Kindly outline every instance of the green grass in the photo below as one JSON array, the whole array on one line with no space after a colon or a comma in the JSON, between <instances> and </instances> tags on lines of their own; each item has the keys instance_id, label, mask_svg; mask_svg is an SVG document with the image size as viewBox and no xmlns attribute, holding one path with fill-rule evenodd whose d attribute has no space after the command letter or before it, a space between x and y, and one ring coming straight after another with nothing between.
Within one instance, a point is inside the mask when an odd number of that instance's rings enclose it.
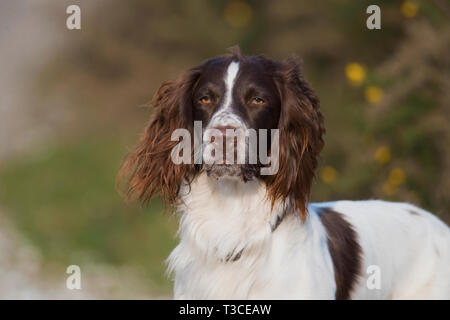
<instances>
[{"instance_id":1,"label":"green grass","mask_svg":"<svg viewBox=\"0 0 450 320\"><path fill-rule=\"evenodd\" d=\"M84 264L80 257L87 257L88 262L107 263L119 266L129 266L144 271L150 289L159 294L169 293L171 285L165 274L164 260L175 245L175 219L169 215L162 214L163 208L161 201L154 199L147 208L142 209L136 204L125 204L123 199L117 194L115 186L117 173L121 159L126 151L123 144L111 138L95 140L88 137L72 142L59 144L12 159L0 166L0 202L7 210L11 218L23 233L40 249L45 261L70 264Z\"/></svg>"}]
</instances>

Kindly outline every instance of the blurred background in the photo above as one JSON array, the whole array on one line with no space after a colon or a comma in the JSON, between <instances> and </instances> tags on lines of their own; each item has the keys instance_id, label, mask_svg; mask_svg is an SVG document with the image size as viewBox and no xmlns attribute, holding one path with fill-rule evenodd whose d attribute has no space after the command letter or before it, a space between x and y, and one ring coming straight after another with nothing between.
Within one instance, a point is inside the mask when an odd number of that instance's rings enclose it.
<instances>
[{"instance_id":1,"label":"blurred background","mask_svg":"<svg viewBox=\"0 0 450 320\"><path fill-rule=\"evenodd\" d=\"M450 4L447 0L413 1L348 1L340 0L306 1L195 0L185 1L102 0L92 1L13 0L0 2L0 298L170 298L172 282L165 272L164 260L176 244L176 219L163 211L162 202L156 199L143 209L137 203L126 204L116 191L115 181L122 158L137 140L152 111L145 106L163 81L176 78L178 74L210 57L227 53L227 48L238 43L245 55L262 54L275 59L297 56L303 60L303 72L320 98L327 129L326 142L312 195L314 201L379 198L413 203L433 212L450 224ZM66 290L66 267L72 264L80 265L82 274L82 290ZM81 6L81 30L68 30L66 9L71 3ZM381 30L368 30L366 9L372 3L381 7Z\"/></svg>"}]
</instances>

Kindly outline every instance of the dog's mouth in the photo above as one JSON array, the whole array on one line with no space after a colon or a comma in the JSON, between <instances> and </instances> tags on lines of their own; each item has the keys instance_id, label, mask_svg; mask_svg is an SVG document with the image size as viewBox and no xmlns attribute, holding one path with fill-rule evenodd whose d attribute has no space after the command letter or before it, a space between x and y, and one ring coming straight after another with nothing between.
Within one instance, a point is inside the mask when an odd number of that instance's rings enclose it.
<instances>
[{"instance_id":1,"label":"dog's mouth","mask_svg":"<svg viewBox=\"0 0 450 320\"><path fill-rule=\"evenodd\" d=\"M218 136L209 136L205 134L206 139L203 145L203 169L209 177L212 177L218 179L224 177L235 177L243 179L245 181L249 181L254 179L258 171L258 165L249 163L249 143L244 131L235 130L236 134L232 135L223 134Z\"/></svg>"},{"instance_id":2,"label":"dog's mouth","mask_svg":"<svg viewBox=\"0 0 450 320\"><path fill-rule=\"evenodd\" d=\"M214 164L210 165L206 164L203 167L206 174L210 177L217 179L225 177L234 177L242 179L244 182L254 180L259 170L256 165L245 164L241 165L233 164L234 165L226 164Z\"/></svg>"}]
</instances>

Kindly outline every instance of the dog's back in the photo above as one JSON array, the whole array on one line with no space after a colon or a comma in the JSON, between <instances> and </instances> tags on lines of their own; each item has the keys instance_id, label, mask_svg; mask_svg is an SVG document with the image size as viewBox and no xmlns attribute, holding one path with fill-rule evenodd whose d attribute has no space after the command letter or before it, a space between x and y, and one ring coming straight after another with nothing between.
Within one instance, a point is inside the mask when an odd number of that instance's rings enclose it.
<instances>
[{"instance_id":1,"label":"dog's back","mask_svg":"<svg viewBox=\"0 0 450 320\"><path fill-rule=\"evenodd\" d=\"M353 227L357 234L358 242L362 249L362 260L360 280L352 293L352 299L380 298L405 299L450 299L450 232L448 227L431 213L406 203L397 203L375 200L368 201L341 201L325 203L311 204L311 209L320 211L320 208L331 208L336 212L341 213Z\"/></svg>"}]
</instances>

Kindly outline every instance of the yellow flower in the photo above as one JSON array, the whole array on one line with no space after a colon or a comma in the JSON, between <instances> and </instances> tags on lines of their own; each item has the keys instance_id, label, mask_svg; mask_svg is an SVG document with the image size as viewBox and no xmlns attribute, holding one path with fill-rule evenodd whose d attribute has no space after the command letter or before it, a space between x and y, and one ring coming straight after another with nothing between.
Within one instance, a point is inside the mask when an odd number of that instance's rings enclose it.
<instances>
[{"instance_id":1,"label":"yellow flower","mask_svg":"<svg viewBox=\"0 0 450 320\"><path fill-rule=\"evenodd\" d=\"M252 19L253 13L252 7L246 2L241 0L232 0L225 6L223 14L226 21L230 25L235 28L241 28L246 26L250 23Z\"/></svg>"},{"instance_id":2,"label":"yellow flower","mask_svg":"<svg viewBox=\"0 0 450 320\"><path fill-rule=\"evenodd\" d=\"M418 4L412 1L404 1L401 7L401 11L404 16L408 18L412 18L416 16L418 11Z\"/></svg>"},{"instance_id":3,"label":"yellow flower","mask_svg":"<svg viewBox=\"0 0 450 320\"><path fill-rule=\"evenodd\" d=\"M360 86L364 81L366 77L366 71L364 67L361 64L353 62L354 63L348 63L345 68L345 72L348 79L352 85L356 86Z\"/></svg>"},{"instance_id":4,"label":"yellow flower","mask_svg":"<svg viewBox=\"0 0 450 320\"><path fill-rule=\"evenodd\" d=\"M330 166L326 166L321 170L320 174L321 180L328 184L331 184L335 182L337 178L337 171L334 167Z\"/></svg>"},{"instance_id":5,"label":"yellow flower","mask_svg":"<svg viewBox=\"0 0 450 320\"><path fill-rule=\"evenodd\" d=\"M396 194L398 190L397 186L392 184L388 182L387 182L383 184L382 189L383 193L384 193L389 196L392 196Z\"/></svg>"},{"instance_id":6,"label":"yellow flower","mask_svg":"<svg viewBox=\"0 0 450 320\"><path fill-rule=\"evenodd\" d=\"M375 153L375 159L378 163L383 164L384 164L390 161L391 157L391 153L389 148L385 146L382 146L378 148Z\"/></svg>"},{"instance_id":7,"label":"yellow flower","mask_svg":"<svg viewBox=\"0 0 450 320\"><path fill-rule=\"evenodd\" d=\"M391 170L388 180L390 184L397 186L405 182L406 176L404 170L403 170L399 168L395 168Z\"/></svg>"},{"instance_id":8,"label":"yellow flower","mask_svg":"<svg viewBox=\"0 0 450 320\"><path fill-rule=\"evenodd\" d=\"M375 103L379 102L382 98L383 96L383 92L381 88L376 86L368 86L365 90L365 97L367 101L371 103Z\"/></svg>"}]
</instances>

